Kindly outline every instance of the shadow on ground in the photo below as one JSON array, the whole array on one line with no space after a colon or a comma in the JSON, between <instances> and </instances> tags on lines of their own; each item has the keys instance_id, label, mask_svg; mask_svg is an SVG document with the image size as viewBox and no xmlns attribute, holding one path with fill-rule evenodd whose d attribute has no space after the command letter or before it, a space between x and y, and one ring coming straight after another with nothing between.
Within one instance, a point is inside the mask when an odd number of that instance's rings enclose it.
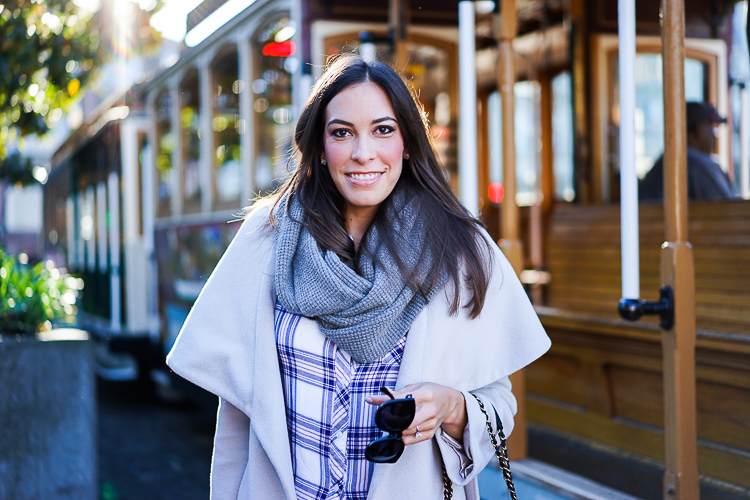
<instances>
[{"instance_id":1,"label":"shadow on ground","mask_svg":"<svg viewBox=\"0 0 750 500\"><path fill-rule=\"evenodd\" d=\"M205 500L209 498L209 474L215 418L215 409L188 402L170 403L160 400L149 384L124 382L108 382L100 380L97 385L98 403L99 474L100 494L101 500Z\"/></svg>"}]
</instances>

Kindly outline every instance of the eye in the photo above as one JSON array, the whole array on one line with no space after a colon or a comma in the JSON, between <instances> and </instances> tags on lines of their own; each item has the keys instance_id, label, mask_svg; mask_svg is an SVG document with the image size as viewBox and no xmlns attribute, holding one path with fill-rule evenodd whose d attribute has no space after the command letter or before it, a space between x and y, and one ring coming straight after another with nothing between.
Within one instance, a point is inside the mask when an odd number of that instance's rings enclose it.
<instances>
[{"instance_id":1,"label":"eye","mask_svg":"<svg viewBox=\"0 0 750 500\"><path fill-rule=\"evenodd\" d=\"M350 132L346 129L340 128L342 129L336 129L330 132L333 137L338 138L342 138L346 137L346 135Z\"/></svg>"},{"instance_id":2,"label":"eye","mask_svg":"<svg viewBox=\"0 0 750 500\"><path fill-rule=\"evenodd\" d=\"M387 135L392 133L395 131L395 127L394 127L387 125L381 125L376 128L376 132L381 135Z\"/></svg>"}]
</instances>

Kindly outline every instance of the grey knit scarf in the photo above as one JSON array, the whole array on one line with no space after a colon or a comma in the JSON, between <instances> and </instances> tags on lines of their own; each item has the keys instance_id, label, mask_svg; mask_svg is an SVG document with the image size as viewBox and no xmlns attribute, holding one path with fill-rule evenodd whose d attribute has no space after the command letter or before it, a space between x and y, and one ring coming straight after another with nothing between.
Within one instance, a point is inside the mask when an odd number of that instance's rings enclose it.
<instances>
[{"instance_id":1,"label":"grey knit scarf","mask_svg":"<svg viewBox=\"0 0 750 500\"><path fill-rule=\"evenodd\" d=\"M445 280L441 274L437 284L426 297L411 288L403 278L392 255L381 242L376 227L372 227L365 241L367 246L360 258L360 275L330 250L323 251L308 230L297 221L304 221L304 210L294 196L288 213L286 209L286 200L281 200L276 209L276 264L275 283L278 299L287 310L316 320L321 332L360 363L372 362L386 354L401 339L424 306L442 287ZM395 208L389 217L396 237L399 255L408 269L416 270L416 276L421 283L426 278L431 266L430 258L419 261L423 240L422 225L415 202L408 202L403 195L395 195ZM378 256L381 265L376 265L372 258L373 254Z\"/></svg>"}]
</instances>

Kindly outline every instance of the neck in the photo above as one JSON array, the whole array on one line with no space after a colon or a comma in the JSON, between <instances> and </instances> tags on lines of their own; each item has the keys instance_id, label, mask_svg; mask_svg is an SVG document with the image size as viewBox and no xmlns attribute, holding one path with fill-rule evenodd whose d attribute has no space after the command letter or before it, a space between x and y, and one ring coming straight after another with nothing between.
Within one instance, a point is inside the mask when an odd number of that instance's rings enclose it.
<instances>
[{"instance_id":1,"label":"neck","mask_svg":"<svg viewBox=\"0 0 750 500\"><path fill-rule=\"evenodd\" d=\"M361 240L375 216L378 207L361 207L347 206L344 213L345 223L346 229L348 233L353 239L356 248L358 248Z\"/></svg>"}]
</instances>

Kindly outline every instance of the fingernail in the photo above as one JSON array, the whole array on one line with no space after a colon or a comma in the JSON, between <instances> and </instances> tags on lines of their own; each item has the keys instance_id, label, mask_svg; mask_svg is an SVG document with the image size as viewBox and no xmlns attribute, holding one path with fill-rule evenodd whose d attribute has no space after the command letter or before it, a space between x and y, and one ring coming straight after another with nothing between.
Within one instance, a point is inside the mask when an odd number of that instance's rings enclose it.
<instances>
[{"instance_id":1,"label":"fingernail","mask_svg":"<svg viewBox=\"0 0 750 500\"><path fill-rule=\"evenodd\" d=\"M366 402L368 403L372 403L373 401L372 397L371 396L367 396L365 399Z\"/></svg>"}]
</instances>

